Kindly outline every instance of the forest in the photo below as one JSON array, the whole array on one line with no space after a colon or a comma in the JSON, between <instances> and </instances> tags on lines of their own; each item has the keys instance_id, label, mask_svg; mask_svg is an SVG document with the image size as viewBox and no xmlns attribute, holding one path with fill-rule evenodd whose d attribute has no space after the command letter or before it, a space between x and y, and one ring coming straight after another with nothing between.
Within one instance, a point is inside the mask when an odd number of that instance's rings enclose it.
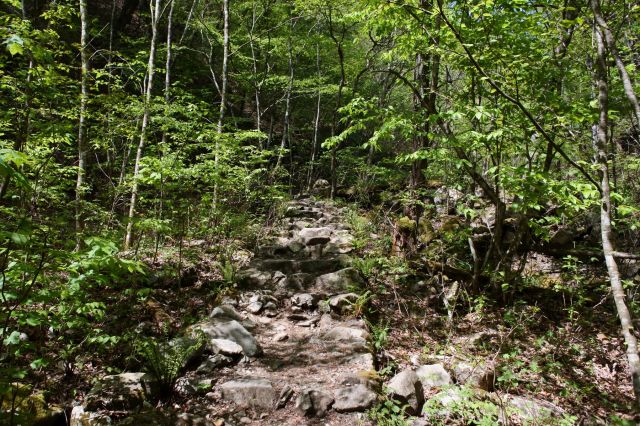
<instances>
[{"instance_id":1,"label":"forest","mask_svg":"<svg viewBox=\"0 0 640 426\"><path fill-rule=\"evenodd\" d=\"M621 0L0 0L0 425L382 425L635 425L640 423L640 356L636 326L640 318L640 2Z\"/></svg>"}]
</instances>

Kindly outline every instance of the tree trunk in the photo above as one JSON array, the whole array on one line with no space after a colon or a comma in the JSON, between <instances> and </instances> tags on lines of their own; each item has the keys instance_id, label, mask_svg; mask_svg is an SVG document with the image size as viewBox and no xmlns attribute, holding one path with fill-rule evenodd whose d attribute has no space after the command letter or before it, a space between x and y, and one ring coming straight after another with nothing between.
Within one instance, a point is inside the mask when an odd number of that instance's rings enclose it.
<instances>
[{"instance_id":1,"label":"tree trunk","mask_svg":"<svg viewBox=\"0 0 640 426\"><path fill-rule=\"evenodd\" d=\"M172 50L172 38L173 18L174 6L178 0L170 0L171 4L168 16L167 28L166 49L165 78L164 96L165 106L165 114L168 114L168 108L170 100L171 78ZM158 203L158 211L157 216L160 221L163 219L164 201L164 181L163 166L161 166L160 175L160 191ZM166 129L162 132L162 140L160 150L160 156L163 157L168 139L168 135ZM158 251L161 237L160 232L156 231L155 240L155 247L154 262Z\"/></svg>"},{"instance_id":2,"label":"tree trunk","mask_svg":"<svg viewBox=\"0 0 640 426\"><path fill-rule=\"evenodd\" d=\"M328 17L329 23L329 34L335 45L338 55L340 70L340 79L336 101L336 105L333 114L331 126L331 136L334 137L337 131L338 123L338 111L342 105L342 95L346 82L346 77L344 61L344 52L342 43L346 34L346 28L344 24L342 26L342 31L339 40L336 35L333 27L332 14L332 10L329 9ZM335 197L337 184L337 146L334 145L331 149L331 164L330 168L331 172L331 189L330 196L332 200Z\"/></svg>"},{"instance_id":3,"label":"tree trunk","mask_svg":"<svg viewBox=\"0 0 640 426\"><path fill-rule=\"evenodd\" d=\"M311 156L308 173L307 190L310 191L312 187L314 175L314 167L319 149L318 144L319 129L321 106L321 97L320 82L321 78L320 57L320 47L318 42L316 45L316 60L318 84L316 108L314 124L314 132L312 145Z\"/></svg>"},{"instance_id":4,"label":"tree trunk","mask_svg":"<svg viewBox=\"0 0 640 426\"><path fill-rule=\"evenodd\" d=\"M79 250L81 245L81 236L83 228L82 217L82 206L84 187L86 168L87 146L86 137L86 115L88 95L88 73L89 61L87 51L87 0L79 0L79 7L81 27L80 44L81 70L81 87L79 117L78 140L78 162L77 177L75 193L75 222L76 244L76 250Z\"/></svg>"},{"instance_id":5,"label":"tree trunk","mask_svg":"<svg viewBox=\"0 0 640 426\"><path fill-rule=\"evenodd\" d=\"M223 122L226 110L226 103L228 72L229 44L229 0L223 0L223 57L221 91L221 98L217 128L218 135L222 135L223 131ZM215 177L213 197L213 212L215 213L217 209L218 197L218 184L220 137L217 137L215 144L215 152L214 159Z\"/></svg>"},{"instance_id":6,"label":"tree trunk","mask_svg":"<svg viewBox=\"0 0 640 426\"><path fill-rule=\"evenodd\" d=\"M254 33L257 22L256 7L256 3L254 0L252 7L252 21L251 28L249 32L249 41L251 53L252 63L252 67L254 84L254 88L256 112L256 129L260 132L262 128L261 123L261 107L260 100L261 82L258 81L258 68L256 55L255 51L254 40Z\"/></svg>"},{"instance_id":7,"label":"tree trunk","mask_svg":"<svg viewBox=\"0 0 640 426\"><path fill-rule=\"evenodd\" d=\"M150 119L150 106L152 99L153 80L155 71L154 61L155 61L157 34L157 28L161 12L161 0L150 0L151 16L151 27L152 33L151 37L149 58L147 72L147 82L144 97L144 107L139 144L137 148L134 169L133 180L126 233L124 247L126 251L131 247L133 227L133 222L138 194L138 179L143 152L147 139L147 130Z\"/></svg>"},{"instance_id":8,"label":"tree trunk","mask_svg":"<svg viewBox=\"0 0 640 426\"><path fill-rule=\"evenodd\" d=\"M291 38L289 36L288 45L289 82L286 90L285 111L283 125L283 131L280 148L275 166L272 173L272 179L274 178L281 164L284 151L288 142L290 119L290 112L291 94L293 89L294 77L293 53Z\"/></svg>"},{"instance_id":9,"label":"tree trunk","mask_svg":"<svg viewBox=\"0 0 640 426\"><path fill-rule=\"evenodd\" d=\"M625 293L615 258L611 220L611 210L612 206L610 188L607 149L608 109L608 94L607 71L604 35L601 27L596 27L595 35L597 46L596 79L598 91L599 118L598 126L594 126L594 142L596 153L596 160L600 168L601 188L601 209L600 213L602 246L613 296L622 331L626 346L627 358L632 377L636 408L640 407L640 357L638 353L637 340L635 336L630 312L625 301ZM598 11L598 0L592 0L592 7L597 17Z\"/></svg>"},{"instance_id":10,"label":"tree trunk","mask_svg":"<svg viewBox=\"0 0 640 426\"><path fill-rule=\"evenodd\" d=\"M624 92L632 106L637 126L640 130L640 104L635 93L633 84L623 61L622 60L616 45L616 42L611 31L607 25L601 13L599 1L593 0L592 5L594 16L600 32L603 36L603 43L613 57L621 79L623 83Z\"/></svg>"}]
</instances>

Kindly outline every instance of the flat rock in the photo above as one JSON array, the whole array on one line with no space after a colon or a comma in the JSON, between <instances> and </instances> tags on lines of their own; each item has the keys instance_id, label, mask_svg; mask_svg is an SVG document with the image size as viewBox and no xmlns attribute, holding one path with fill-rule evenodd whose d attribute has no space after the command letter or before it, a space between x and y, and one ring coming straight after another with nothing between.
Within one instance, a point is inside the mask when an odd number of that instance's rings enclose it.
<instances>
[{"instance_id":1,"label":"flat rock","mask_svg":"<svg viewBox=\"0 0 640 426\"><path fill-rule=\"evenodd\" d=\"M94 411L102 409L109 410L127 410L139 407L151 396L152 390L152 378L144 373L140 372L133 373L124 373L117 375L106 376L97 383L87 395L85 401L85 408L89 411Z\"/></svg>"},{"instance_id":2,"label":"flat rock","mask_svg":"<svg viewBox=\"0 0 640 426\"><path fill-rule=\"evenodd\" d=\"M330 241L331 237L332 230L327 227L322 227L318 228L307 228L301 229L298 233L299 237L303 243L308 246L328 243Z\"/></svg>"},{"instance_id":3,"label":"flat rock","mask_svg":"<svg viewBox=\"0 0 640 426\"><path fill-rule=\"evenodd\" d=\"M225 339L211 339L209 342L210 347L215 354L219 354L233 356L241 355L243 352L243 347L231 340Z\"/></svg>"},{"instance_id":4,"label":"flat rock","mask_svg":"<svg viewBox=\"0 0 640 426\"><path fill-rule=\"evenodd\" d=\"M271 383L267 379L253 378L246 378L229 381L220 386L223 398L233 402L242 407L258 409L259 410L268 410L273 408L275 393Z\"/></svg>"},{"instance_id":5,"label":"flat rock","mask_svg":"<svg viewBox=\"0 0 640 426\"><path fill-rule=\"evenodd\" d=\"M333 408L339 412L346 412L363 411L373 406L377 399L377 395L364 384L355 384L355 385L339 388L335 393L335 402Z\"/></svg>"},{"instance_id":6,"label":"flat rock","mask_svg":"<svg viewBox=\"0 0 640 426\"><path fill-rule=\"evenodd\" d=\"M337 341L358 346L366 345L368 334L365 329L342 326L336 326L326 332L322 335L322 339L326 341Z\"/></svg>"},{"instance_id":7,"label":"flat rock","mask_svg":"<svg viewBox=\"0 0 640 426\"><path fill-rule=\"evenodd\" d=\"M256 340L238 321L213 318L194 325L190 327L192 333L202 332L210 339L225 339L230 340L240 345L247 356L253 357L261 354L261 348Z\"/></svg>"},{"instance_id":8,"label":"flat rock","mask_svg":"<svg viewBox=\"0 0 640 426\"><path fill-rule=\"evenodd\" d=\"M250 268L241 269L236 275L237 280L240 285L252 288L259 288L263 287L267 285L271 282L272 276L272 272L256 267L248 267Z\"/></svg>"}]
</instances>

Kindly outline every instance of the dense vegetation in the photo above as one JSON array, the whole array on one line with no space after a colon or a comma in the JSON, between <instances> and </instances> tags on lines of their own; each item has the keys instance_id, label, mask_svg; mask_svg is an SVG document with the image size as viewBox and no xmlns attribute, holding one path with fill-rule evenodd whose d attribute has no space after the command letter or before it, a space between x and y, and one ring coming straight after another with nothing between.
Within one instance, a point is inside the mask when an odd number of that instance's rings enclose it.
<instances>
[{"instance_id":1,"label":"dense vegetation","mask_svg":"<svg viewBox=\"0 0 640 426\"><path fill-rule=\"evenodd\" d=\"M0 0L0 395L9 395L18 382L31 390L69 389L81 382L75 373L100 359L99 369L125 369L135 362L137 335L124 321L133 305L155 312L151 295L159 288L178 293L205 270L209 275L200 295L218 295L232 283L241 249L251 248L281 212L282 202L326 180L328 196L354 205L376 226L362 233L359 248L368 252L359 265L364 275L399 274L387 258L391 253L402 262L402 277L444 275L469 301L453 308L445 302L450 319L482 307L511 312L523 306L542 307L547 321L570 323L594 337L600 315L617 316L620 390L598 403L609 415L630 416L640 400L640 362L633 319L640 315L637 295L640 234L640 116L637 70L640 65L640 8L635 2L491 0L444 2L440 0L110 0ZM559 279L536 272L538 254L563 264ZM191 321L171 319L176 328Z\"/></svg>"}]
</instances>

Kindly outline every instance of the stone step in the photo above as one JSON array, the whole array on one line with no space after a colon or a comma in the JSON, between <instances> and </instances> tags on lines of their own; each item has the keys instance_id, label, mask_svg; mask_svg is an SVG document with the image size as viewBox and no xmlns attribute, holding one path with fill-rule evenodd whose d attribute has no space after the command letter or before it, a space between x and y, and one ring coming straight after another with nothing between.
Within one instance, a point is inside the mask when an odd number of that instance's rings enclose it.
<instances>
[{"instance_id":1,"label":"stone step","mask_svg":"<svg viewBox=\"0 0 640 426\"><path fill-rule=\"evenodd\" d=\"M287 275L298 273L305 273L315 275L319 275L334 272L344 268L349 265L348 258L342 255L328 257L317 259L255 259L250 262L249 267L260 271L271 272L279 271Z\"/></svg>"}]
</instances>

